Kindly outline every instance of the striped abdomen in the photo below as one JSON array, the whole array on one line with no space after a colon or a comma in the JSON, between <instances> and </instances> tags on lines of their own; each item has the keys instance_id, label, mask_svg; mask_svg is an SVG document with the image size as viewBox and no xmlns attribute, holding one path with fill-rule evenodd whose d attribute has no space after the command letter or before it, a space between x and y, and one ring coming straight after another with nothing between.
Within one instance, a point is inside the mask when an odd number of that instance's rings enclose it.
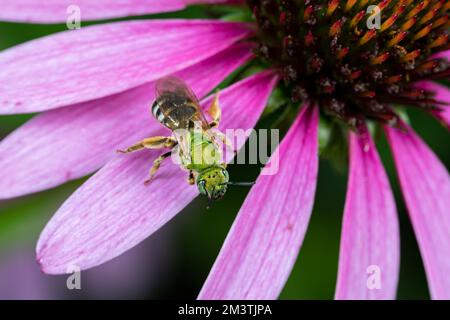
<instances>
[{"instance_id":1,"label":"striped abdomen","mask_svg":"<svg viewBox=\"0 0 450 320\"><path fill-rule=\"evenodd\" d=\"M165 126L168 127L168 126L164 120L165 120L165 117L161 109L161 101L157 100L154 102L151 109L152 113L156 120Z\"/></svg>"},{"instance_id":2,"label":"striped abdomen","mask_svg":"<svg viewBox=\"0 0 450 320\"><path fill-rule=\"evenodd\" d=\"M160 97L156 99L152 106L152 113L156 120L168 128L172 130L181 129L185 129L189 127L190 122L196 118L197 110L194 104L193 104L188 101L183 97L183 98L172 96L168 98L164 97Z\"/></svg>"}]
</instances>

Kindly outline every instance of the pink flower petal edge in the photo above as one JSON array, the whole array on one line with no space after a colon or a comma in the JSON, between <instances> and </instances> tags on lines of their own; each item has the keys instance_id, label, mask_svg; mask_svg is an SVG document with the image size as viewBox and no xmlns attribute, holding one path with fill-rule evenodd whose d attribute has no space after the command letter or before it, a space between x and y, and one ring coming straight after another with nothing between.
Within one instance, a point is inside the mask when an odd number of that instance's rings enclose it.
<instances>
[{"instance_id":1,"label":"pink flower petal edge","mask_svg":"<svg viewBox=\"0 0 450 320\"><path fill-rule=\"evenodd\" d=\"M213 4L231 2L224 0L47 0L43 3L35 0L0 0L0 21L24 22L43 23L64 23L75 13L80 13L81 17L81 22L91 20L107 19L112 18L158 13L181 10L190 4L203 3Z\"/></svg>"},{"instance_id":2,"label":"pink flower petal edge","mask_svg":"<svg viewBox=\"0 0 450 320\"><path fill-rule=\"evenodd\" d=\"M399 262L400 245L398 219L394 197L388 179L373 141L366 129L360 134L350 133L350 158L349 179L344 213L340 248L339 267L335 299L363 300L368 299L395 299L399 272Z\"/></svg>"},{"instance_id":3,"label":"pink flower petal edge","mask_svg":"<svg viewBox=\"0 0 450 320\"><path fill-rule=\"evenodd\" d=\"M440 107L444 110L440 111L432 111L433 115L437 118L446 126L450 129L450 88L440 84L430 81L424 81L417 83L417 87L426 90L436 93L435 99L440 102L444 102L445 106L439 105L437 106Z\"/></svg>"},{"instance_id":4,"label":"pink flower petal edge","mask_svg":"<svg viewBox=\"0 0 450 320\"><path fill-rule=\"evenodd\" d=\"M120 22L91 26L77 30L67 31L32 41L0 52L0 114L28 113L52 109L103 97L124 91L186 68L218 53L249 34L247 25L240 23L225 22L209 20L144 20Z\"/></svg>"},{"instance_id":5,"label":"pink flower petal edge","mask_svg":"<svg viewBox=\"0 0 450 320\"><path fill-rule=\"evenodd\" d=\"M83 269L95 266L114 258L142 241L165 224L198 195L197 187L186 184L187 174L169 160L163 165L152 183L148 187L143 184L153 161L159 153L152 149L134 154L117 156L91 178L67 200L49 222L43 231L37 245L37 260L44 272L51 274L65 273L69 265L76 265ZM220 101L223 111L221 127L249 129L254 126L265 106L278 77L271 72L263 72L245 79L222 91ZM203 106L209 105L211 98L204 100ZM169 134L168 130L162 129L160 134Z\"/></svg>"},{"instance_id":6,"label":"pink flower petal edge","mask_svg":"<svg viewBox=\"0 0 450 320\"><path fill-rule=\"evenodd\" d=\"M273 166L276 161L279 165L278 172L272 175L261 175L247 197L228 235L216 261L199 295L198 299L276 299L285 285L299 252L308 224L314 201L318 169L318 109L306 107L291 128L267 166Z\"/></svg>"},{"instance_id":7,"label":"pink flower petal edge","mask_svg":"<svg viewBox=\"0 0 450 320\"><path fill-rule=\"evenodd\" d=\"M450 50L445 50L447 51L443 51L438 53L434 55L434 58L445 58L450 61Z\"/></svg>"},{"instance_id":8,"label":"pink flower petal edge","mask_svg":"<svg viewBox=\"0 0 450 320\"><path fill-rule=\"evenodd\" d=\"M389 143L392 150L396 167L402 190L419 246L426 271L430 291L433 299L450 299L450 249L450 178L446 168L424 142L405 124L404 131L387 127L386 131Z\"/></svg>"},{"instance_id":9,"label":"pink flower petal edge","mask_svg":"<svg viewBox=\"0 0 450 320\"><path fill-rule=\"evenodd\" d=\"M5 138L0 144L0 199L5 199L43 190L86 175L98 169L114 156L115 150L129 145L160 130L160 125L151 119L150 104L154 97L154 84L150 83L122 93L73 106L49 111L37 116ZM240 65L251 57L250 44L237 44L216 55L175 74L185 80L200 97L204 96Z\"/></svg>"}]
</instances>

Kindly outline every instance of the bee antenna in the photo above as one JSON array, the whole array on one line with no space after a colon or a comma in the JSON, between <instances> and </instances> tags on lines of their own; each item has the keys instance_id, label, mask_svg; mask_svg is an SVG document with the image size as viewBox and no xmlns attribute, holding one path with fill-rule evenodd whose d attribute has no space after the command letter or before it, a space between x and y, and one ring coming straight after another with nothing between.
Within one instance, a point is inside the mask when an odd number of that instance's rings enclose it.
<instances>
[{"instance_id":1,"label":"bee antenna","mask_svg":"<svg viewBox=\"0 0 450 320\"><path fill-rule=\"evenodd\" d=\"M254 182L230 182L226 183L227 185L244 186L250 187L254 185L255 184L255 180Z\"/></svg>"}]
</instances>

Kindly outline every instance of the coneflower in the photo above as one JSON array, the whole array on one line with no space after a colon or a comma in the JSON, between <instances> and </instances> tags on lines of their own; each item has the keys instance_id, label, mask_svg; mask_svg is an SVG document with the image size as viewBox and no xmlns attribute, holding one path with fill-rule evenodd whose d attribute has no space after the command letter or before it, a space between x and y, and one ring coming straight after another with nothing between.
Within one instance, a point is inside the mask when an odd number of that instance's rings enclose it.
<instances>
[{"instance_id":1,"label":"coneflower","mask_svg":"<svg viewBox=\"0 0 450 320\"><path fill-rule=\"evenodd\" d=\"M410 0L390 1L357 1L353 0L343 1L334 0L328 1L277 1L248 1L256 18L258 26L257 40L259 44L257 55L280 70L293 101L311 101L319 105L325 114L341 119L352 127L356 127L359 119L373 119L392 125L398 124L398 116L392 106L398 104L413 106L429 110L438 109L444 102L436 100L435 91L414 86L418 81L445 78L450 75L449 61L444 57L432 57L437 53L448 48L448 18L449 3L443 0L437 1L414 1ZM376 26L372 21L378 13L380 25ZM370 10L371 4L375 9Z\"/></svg>"},{"instance_id":2,"label":"coneflower","mask_svg":"<svg viewBox=\"0 0 450 320\"><path fill-rule=\"evenodd\" d=\"M318 121L336 124L348 132L349 152L349 181L344 212L336 299L395 299L399 268L399 231L394 197L367 124L384 129L393 153L401 186L422 255L432 298L450 298L450 209L450 181L447 169L408 125L400 111L419 107L449 125L449 89L435 80L449 78L448 20L450 1L290 0L250 0L237 8L253 14L251 21L231 22L204 20L161 20L117 22L51 35L0 53L0 112L7 114L43 111L0 143L0 198L5 199L43 190L99 170L66 201L44 229L37 246L37 260L45 273L64 273L71 264L85 269L101 264L128 250L160 228L198 195L196 188L185 185L185 173L171 163L160 170L159 177L147 188L142 183L151 162L157 155L152 152L120 157L113 152L147 136L164 133L156 121L149 120L148 109L153 100L154 82L159 78L173 73L187 82L200 97L204 97L231 72L251 59L264 70L223 89L220 100L223 110L222 128L252 128L262 113L275 86L281 89L283 102L294 108L300 106L299 114L275 154L280 165L277 175L260 175L240 210L215 264L199 295L199 299L274 299L278 297L291 271L302 243L313 207L318 168ZM58 1L30 12L31 0L11 1L1 0L0 18L8 20L47 22L66 21L60 7L74 1ZM155 12L152 8L180 9L187 1L148 1L149 8L117 7L103 0L106 9L103 16L86 2L79 1L80 9L86 8L85 20ZM367 282L367 271L374 267L382 273L381 282L374 290ZM206 98L201 104L207 106L212 98ZM380 25L372 24L379 17Z\"/></svg>"}]
</instances>

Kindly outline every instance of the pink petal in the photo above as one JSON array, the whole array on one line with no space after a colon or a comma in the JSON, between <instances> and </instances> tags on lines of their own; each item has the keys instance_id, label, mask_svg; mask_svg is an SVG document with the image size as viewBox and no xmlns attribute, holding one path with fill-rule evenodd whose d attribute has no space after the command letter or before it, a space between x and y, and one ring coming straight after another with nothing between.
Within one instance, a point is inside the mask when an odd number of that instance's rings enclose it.
<instances>
[{"instance_id":1,"label":"pink petal","mask_svg":"<svg viewBox=\"0 0 450 320\"><path fill-rule=\"evenodd\" d=\"M50 221L42 233L37 245L37 258L44 272L53 274L64 273L68 265L75 264L85 269L98 265L119 255L137 244L157 230L173 217L198 194L197 188L186 183L187 174L169 160L163 165L153 183L148 186L143 184L153 160L160 152L148 150L134 154L117 156L91 178L68 199ZM273 73L265 72L248 78L223 91L220 99L223 112L222 128L250 128L254 126L265 105L277 78ZM210 97L203 103L204 107L210 103ZM159 133L168 134L163 128Z\"/></svg>"},{"instance_id":2,"label":"pink petal","mask_svg":"<svg viewBox=\"0 0 450 320\"><path fill-rule=\"evenodd\" d=\"M450 50L445 50L447 51L443 51L438 53L433 56L435 58L445 58L450 61Z\"/></svg>"},{"instance_id":3,"label":"pink petal","mask_svg":"<svg viewBox=\"0 0 450 320\"><path fill-rule=\"evenodd\" d=\"M230 2L225 0L46 0L45 3L34 0L0 0L0 20L5 21L30 22L37 23L65 23L70 15L74 12L70 7L74 5L79 7L82 21L105 19L165 12L181 10L190 4L201 3L208 3L212 4Z\"/></svg>"},{"instance_id":4,"label":"pink petal","mask_svg":"<svg viewBox=\"0 0 450 320\"><path fill-rule=\"evenodd\" d=\"M433 111L433 115L434 115L445 125L450 129L450 89L447 87L437 83L430 81L418 82L417 87L436 93L435 99L440 102L446 103L444 106L440 105L438 106L444 109L441 111Z\"/></svg>"},{"instance_id":5,"label":"pink petal","mask_svg":"<svg viewBox=\"0 0 450 320\"><path fill-rule=\"evenodd\" d=\"M278 150L279 170L275 175L261 175L245 201L228 235L217 259L199 295L199 299L276 299L285 285L296 259L303 240L312 210L315 192L318 168L318 113L316 108L305 108L283 140Z\"/></svg>"},{"instance_id":6,"label":"pink petal","mask_svg":"<svg viewBox=\"0 0 450 320\"><path fill-rule=\"evenodd\" d=\"M418 242L425 268L432 299L450 299L450 178L446 168L424 142L410 128L404 125L406 132L391 128L386 128L388 138L393 154L401 186L412 223Z\"/></svg>"},{"instance_id":7,"label":"pink petal","mask_svg":"<svg viewBox=\"0 0 450 320\"><path fill-rule=\"evenodd\" d=\"M399 231L395 201L389 183L388 179L370 134L366 132L362 135L350 134L350 169L345 208L343 220L337 287L335 295L336 299L395 299L399 270L399 256L400 246Z\"/></svg>"},{"instance_id":8,"label":"pink petal","mask_svg":"<svg viewBox=\"0 0 450 320\"><path fill-rule=\"evenodd\" d=\"M152 20L150 21L127 21L93 26L49 36L3 51L0 56L0 114L26 113L46 110L103 97L130 89L193 65L223 50L248 34L248 28L245 24L204 20Z\"/></svg>"},{"instance_id":9,"label":"pink petal","mask_svg":"<svg viewBox=\"0 0 450 320\"><path fill-rule=\"evenodd\" d=\"M160 126L156 121L152 121L148 106L154 98L154 84L150 83L119 94L69 107L50 111L37 116L14 132L0 143L0 200L47 189L88 174L98 169L114 156L116 149L129 145L159 130ZM235 45L212 57L177 73L177 75L187 81L198 95L202 98L243 62L250 58L250 46L246 44Z\"/></svg>"}]
</instances>

